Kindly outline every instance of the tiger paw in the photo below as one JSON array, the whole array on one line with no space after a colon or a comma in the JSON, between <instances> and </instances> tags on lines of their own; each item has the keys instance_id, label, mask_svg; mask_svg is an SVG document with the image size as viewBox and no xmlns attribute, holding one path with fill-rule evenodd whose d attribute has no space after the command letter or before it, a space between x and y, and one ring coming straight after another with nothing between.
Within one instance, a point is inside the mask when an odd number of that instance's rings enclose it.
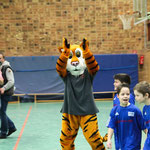
<instances>
[{"instance_id":1,"label":"tiger paw","mask_svg":"<svg viewBox=\"0 0 150 150\"><path fill-rule=\"evenodd\" d=\"M107 142L108 138L108 133L106 133L106 134L103 138L103 142Z\"/></svg>"},{"instance_id":2,"label":"tiger paw","mask_svg":"<svg viewBox=\"0 0 150 150\"><path fill-rule=\"evenodd\" d=\"M89 49L89 41L85 38L84 37L83 41L80 46L83 48L83 51L88 51Z\"/></svg>"}]
</instances>

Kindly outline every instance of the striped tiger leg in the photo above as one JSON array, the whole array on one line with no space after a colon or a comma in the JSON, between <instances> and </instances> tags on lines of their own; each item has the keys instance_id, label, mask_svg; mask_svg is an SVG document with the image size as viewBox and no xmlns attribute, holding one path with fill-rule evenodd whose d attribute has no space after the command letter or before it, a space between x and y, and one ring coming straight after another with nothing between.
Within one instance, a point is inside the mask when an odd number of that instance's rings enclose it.
<instances>
[{"instance_id":1,"label":"striped tiger leg","mask_svg":"<svg viewBox=\"0 0 150 150\"><path fill-rule=\"evenodd\" d=\"M103 142L103 138L100 134L98 127L97 115L95 114L91 115L89 115L83 116L81 118L80 125L83 131L83 133L86 139L92 148L92 150L106 150L104 145Z\"/></svg>"},{"instance_id":2,"label":"striped tiger leg","mask_svg":"<svg viewBox=\"0 0 150 150\"><path fill-rule=\"evenodd\" d=\"M74 141L77 135L79 127L79 117L77 116L64 113L62 115L62 128L61 132L60 141L62 149L63 150L74 150L75 148Z\"/></svg>"}]
</instances>

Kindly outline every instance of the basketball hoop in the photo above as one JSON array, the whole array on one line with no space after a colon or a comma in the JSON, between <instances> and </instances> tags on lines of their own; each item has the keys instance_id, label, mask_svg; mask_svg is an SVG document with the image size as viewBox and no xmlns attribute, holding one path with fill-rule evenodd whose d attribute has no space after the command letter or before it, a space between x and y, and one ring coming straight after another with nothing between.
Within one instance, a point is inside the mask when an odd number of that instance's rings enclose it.
<instances>
[{"instance_id":1,"label":"basketball hoop","mask_svg":"<svg viewBox=\"0 0 150 150\"><path fill-rule=\"evenodd\" d=\"M131 29L131 22L133 18L133 14L120 14L119 17L121 20L123 24L123 29L126 30Z\"/></svg>"},{"instance_id":2,"label":"basketball hoop","mask_svg":"<svg viewBox=\"0 0 150 150\"><path fill-rule=\"evenodd\" d=\"M131 25L132 21L136 14L138 14L140 17L140 13L141 12L137 11L132 12L128 11L124 14L120 13L119 16L119 17L121 20L123 24L123 29L126 30L131 29Z\"/></svg>"}]
</instances>

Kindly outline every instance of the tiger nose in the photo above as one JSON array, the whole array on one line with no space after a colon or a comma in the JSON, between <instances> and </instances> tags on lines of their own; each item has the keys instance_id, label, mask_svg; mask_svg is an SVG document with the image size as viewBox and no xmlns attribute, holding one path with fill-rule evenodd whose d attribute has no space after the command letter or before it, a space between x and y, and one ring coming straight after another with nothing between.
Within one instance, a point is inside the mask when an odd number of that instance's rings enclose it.
<instances>
[{"instance_id":1,"label":"tiger nose","mask_svg":"<svg viewBox=\"0 0 150 150\"><path fill-rule=\"evenodd\" d=\"M71 61L71 65L76 66L80 63L77 61L73 61L72 63Z\"/></svg>"}]
</instances>

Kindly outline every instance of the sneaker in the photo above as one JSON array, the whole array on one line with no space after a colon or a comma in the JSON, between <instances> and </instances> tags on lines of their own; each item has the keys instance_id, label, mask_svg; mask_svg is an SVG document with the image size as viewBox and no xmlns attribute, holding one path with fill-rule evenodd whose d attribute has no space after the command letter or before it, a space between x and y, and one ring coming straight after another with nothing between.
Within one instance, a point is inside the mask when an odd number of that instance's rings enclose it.
<instances>
[{"instance_id":1,"label":"sneaker","mask_svg":"<svg viewBox=\"0 0 150 150\"><path fill-rule=\"evenodd\" d=\"M11 135L13 133L18 129L15 128L10 130L9 129L7 136Z\"/></svg>"},{"instance_id":2,"label":"sneaker","mask_svg":"<svg viewBox=\"0 0 150 150\"><path fill-rule=\"evenodd\" d=\"M6 134L4 134L0 133L0 139L6 139L7 138Z\"/></svg>"}]
</instances>

